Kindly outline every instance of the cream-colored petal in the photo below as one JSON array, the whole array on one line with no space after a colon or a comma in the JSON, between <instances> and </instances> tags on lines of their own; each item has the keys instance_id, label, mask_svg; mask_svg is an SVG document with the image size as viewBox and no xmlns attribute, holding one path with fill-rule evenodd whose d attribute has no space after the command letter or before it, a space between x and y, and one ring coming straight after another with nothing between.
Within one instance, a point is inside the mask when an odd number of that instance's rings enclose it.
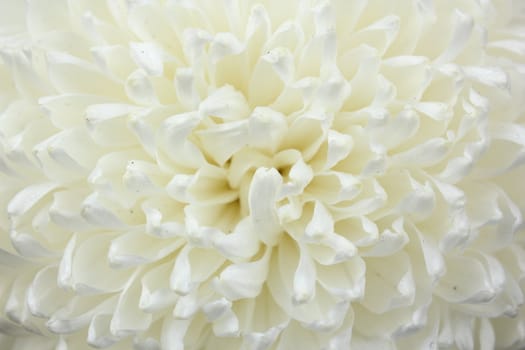
<instances>
[{"instance_id":1,"label":"cream-colored petal","mask_svg":"<svg viewBox=\"0 0 525 350\"><path fill-rule=\"evenodd\" d=\"M277 243L278 238L282 230L277 216L275 203L280 186L281 188L282 179L278 172L273 168L271 169L259 168L254 175L249 195L250 216L253 225L259 236L260 240L269 245L273 245Z\"/></svg>"},{"instance_id":2,"label":"cream-colored petal","mask_svg":"<svg viewBox=\"0 0 525 350\"><path fill-rule=\"evenodd\" d=\"M254 298L260 293L262 286L266 279L269 265L269 258L272 250L268 249L262 258L256 261L245 263L232 264L222 271L218 278L214 281L215 289L217 290L229 300L234 301L238 299L249 298Z\"/></svg>"}]
</instances>

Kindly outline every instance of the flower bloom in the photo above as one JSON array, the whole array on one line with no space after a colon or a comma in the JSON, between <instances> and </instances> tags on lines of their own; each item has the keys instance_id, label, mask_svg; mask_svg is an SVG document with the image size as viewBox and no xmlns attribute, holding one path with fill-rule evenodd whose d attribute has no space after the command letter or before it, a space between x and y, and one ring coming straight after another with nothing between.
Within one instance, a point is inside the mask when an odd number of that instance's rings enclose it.
<instances>
[{"instance_id":1,"label":"flower bloom","mask_svg":"<svg viewBox=\"0 0 525 350\"><path fill-rule=\"evenodd\" d=\"M4 0L0 4L0 349L207 349L300 350L517 349L525 344L525 244L523 217L525 210L525 2L517 0L261 0Z\"/></svg>"}]
</instances>

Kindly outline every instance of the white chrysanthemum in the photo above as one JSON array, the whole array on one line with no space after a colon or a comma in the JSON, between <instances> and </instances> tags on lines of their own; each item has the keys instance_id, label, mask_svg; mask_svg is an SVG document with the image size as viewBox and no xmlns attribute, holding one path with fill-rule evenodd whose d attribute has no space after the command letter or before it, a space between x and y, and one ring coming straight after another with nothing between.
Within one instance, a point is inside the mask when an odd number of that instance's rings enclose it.
<instances>
[{"instance_id":1,"label":"white chrysanthemum","mask_svg":"<svg viewBox=\"0 0 525 350\"><path fill-rule=\"evenodd\" d=\"M0 349L82 350L92 347L119 349L246 349L303 350L518 349L525 343L525 237L522 222L525 205L525 38L525 5L519 0L0 0Z\"/></svg>"}]
</instances>

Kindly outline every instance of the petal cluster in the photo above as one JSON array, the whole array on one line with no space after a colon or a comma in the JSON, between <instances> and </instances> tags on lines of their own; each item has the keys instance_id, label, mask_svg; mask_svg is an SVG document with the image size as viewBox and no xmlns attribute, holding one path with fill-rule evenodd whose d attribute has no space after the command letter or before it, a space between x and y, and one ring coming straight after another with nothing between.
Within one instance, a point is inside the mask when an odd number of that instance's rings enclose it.
<instances>
[{"instance_id":1,"label":"petal cluster","mask_svg":"<svg viewBox=\"0 0 525 350\"><path fill-rule=\"evenodd\" d=\"M525 241L523 221L525 210L525 37L525 6L519 1L491 0L319 0L31 0L0 2L0 349L251 349L255 350L384 349L518 349L525 344Z\"/></svg>"}]
</instances>

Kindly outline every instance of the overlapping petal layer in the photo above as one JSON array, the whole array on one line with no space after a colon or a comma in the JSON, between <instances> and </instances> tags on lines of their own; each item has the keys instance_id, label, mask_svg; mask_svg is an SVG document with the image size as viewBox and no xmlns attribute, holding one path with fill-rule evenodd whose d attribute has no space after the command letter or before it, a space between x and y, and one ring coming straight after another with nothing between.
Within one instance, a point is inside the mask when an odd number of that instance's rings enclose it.
<instances>
[{"instance_id":1,"label":"overlapping petal layer","mask_svg":"<svg viewBox=\"0 0 525 350\"><path fill-rule=\"evenodd\" d=\"M0 2L0 330L1 349L258 349L519 349L525 342L524 283L525 249L523 232L525 156L525 8L520 1L340 0L242 0L32 0Z\"/></svg>"}]
</instances>

